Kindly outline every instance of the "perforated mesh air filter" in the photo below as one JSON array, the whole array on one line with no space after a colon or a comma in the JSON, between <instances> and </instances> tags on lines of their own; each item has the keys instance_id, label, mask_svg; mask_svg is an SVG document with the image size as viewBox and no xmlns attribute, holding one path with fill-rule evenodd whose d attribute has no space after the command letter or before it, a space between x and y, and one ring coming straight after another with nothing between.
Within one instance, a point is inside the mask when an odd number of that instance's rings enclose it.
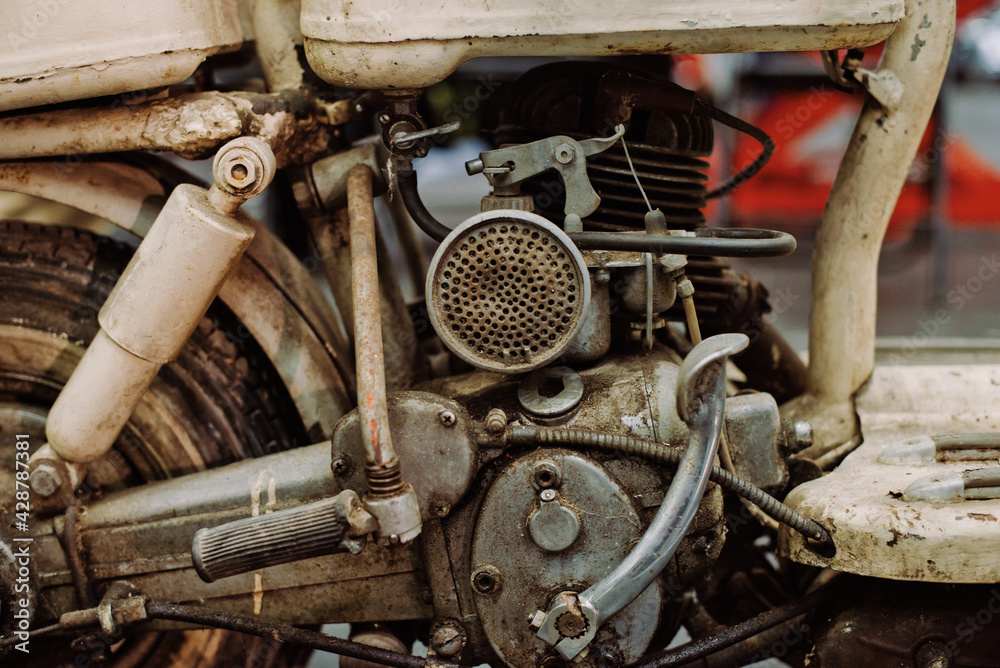
<instances>
[{"instance_id":1,"label":"perforated mesh air filter","mask_svg":"<svg viewBox=\"0 0 1000 668\"><path fill-rule=\"evenodd\" d=\"M505 210L482 213L462 223L442 243L431 262L426 285L426 296L431 322L446 346L459 357L480 368L503 373L521 373L543 366L560 356L576 335L590 301L590 283L585 262L579 251L559 228L538 215L520 211Z\"/></svg>"}]
</instances>

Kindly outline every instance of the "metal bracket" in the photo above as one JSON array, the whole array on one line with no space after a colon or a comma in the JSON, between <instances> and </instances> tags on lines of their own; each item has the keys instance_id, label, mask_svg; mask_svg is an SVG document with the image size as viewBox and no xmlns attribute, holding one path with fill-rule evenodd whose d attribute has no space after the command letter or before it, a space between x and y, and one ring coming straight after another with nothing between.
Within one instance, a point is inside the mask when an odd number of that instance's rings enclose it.
<instances>
[{"instance_id":1,"label":"metal bracket","mask_svg":"<svg viewBox=\"0 0 1000 668\"><path fill-rule=\"evenodd\" d=\"M877 71L873 71L857 67L855 71L855 80L877 101L888 111L893 111L898 107L904 92L904 85L892 70L885 69Z\"/></svg>"},{"instance_id":2,"label":"metal bracket","mask_svg":"<svg viewBox=\"0 0 1000 668\"><path fill-rule=\"evenodd\" d=\"M607 150L624 135L625 128L620 124L612 137L578 140L562 135L551 137L526 144L510 146L482 153L479 158L466 163L466 170L469 175L484 174L497 193L512 194L520 182L553 168L561 174L566 193L565 214L584 218L596 210L601 200L591 185L587 174L585 158Z\"/></svg>"}]
</instances>

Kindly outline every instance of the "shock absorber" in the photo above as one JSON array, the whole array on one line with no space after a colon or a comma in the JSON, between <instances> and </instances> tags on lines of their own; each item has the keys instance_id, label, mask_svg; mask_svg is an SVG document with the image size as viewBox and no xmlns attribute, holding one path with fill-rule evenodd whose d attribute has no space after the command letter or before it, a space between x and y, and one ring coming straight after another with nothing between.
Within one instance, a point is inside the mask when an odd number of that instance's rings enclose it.
<instances>
[{"instance_id":1,"label":"shock absorber","mask_svg":"<svg viewBox=\"0 0 1000 668\"><path fill-rule=\"evenodd\" d=\"M188 183L175 188L99 313L100 330L51 409L46 426L48 445L61 459L80 464L92 461L108 452L161 366L174 360L206 312L228 274L254 238L254 225L238 207L268 186L276 170L275 158L268 144L255 138L239 138L224 145L217 153L213 164L214 185L208 190Z\"/></svg>"}]
</instances>

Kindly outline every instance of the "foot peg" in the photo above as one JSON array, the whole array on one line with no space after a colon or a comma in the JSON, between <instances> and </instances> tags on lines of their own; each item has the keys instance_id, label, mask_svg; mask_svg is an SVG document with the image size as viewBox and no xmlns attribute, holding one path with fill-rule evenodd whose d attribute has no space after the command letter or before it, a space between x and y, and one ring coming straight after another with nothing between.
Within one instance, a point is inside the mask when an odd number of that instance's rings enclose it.
<instances>
[{"instance_id":1,"label":"foot peg","mask_svg":"<svg viewBox=\"0 0 1000 668\"><path fill-rule=\"evenodd\" d=\"M271 566L342 552L360 553L365 546L367 534L377 531L377 522L363 507L355 492L347 490L332 498L259 516L239 520L211 528L200 529L194 536L192 547L192 559L194 567L203 581L209 582Z\"/></svg>"}]
</instances>

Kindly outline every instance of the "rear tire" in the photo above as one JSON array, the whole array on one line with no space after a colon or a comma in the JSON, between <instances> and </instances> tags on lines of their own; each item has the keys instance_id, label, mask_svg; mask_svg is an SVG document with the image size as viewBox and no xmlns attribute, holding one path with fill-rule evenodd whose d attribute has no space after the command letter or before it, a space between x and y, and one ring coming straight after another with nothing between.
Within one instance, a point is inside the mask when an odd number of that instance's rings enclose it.
<instances>
[{"instance_id":1,"label":"rear tire","mask_svg":"<svg viewBox=\"0 0 1000 668\"><path fill-rule=\"evenodd\" d=\"M177 360L162 368L109 454L90 465L86 488L107 492L308 444L306 432L285 387L257 343L218 299L199 325ZM99 328L96 315L129 260L132 250L123 244L71 228L0 221L0 511L14 498L14 434L30 434L31 452L45 443L44 417ZM309 653L282 648L275 642L220 630L139 634L114 647L108 665L117 667L288 668L304 664ZM89 662L90 654L72 650L62 640L34 640L26 666L80 665L81 654ZM43 599L36 614L36 627L48 609Z\"/></svg>"}]
</instances>

